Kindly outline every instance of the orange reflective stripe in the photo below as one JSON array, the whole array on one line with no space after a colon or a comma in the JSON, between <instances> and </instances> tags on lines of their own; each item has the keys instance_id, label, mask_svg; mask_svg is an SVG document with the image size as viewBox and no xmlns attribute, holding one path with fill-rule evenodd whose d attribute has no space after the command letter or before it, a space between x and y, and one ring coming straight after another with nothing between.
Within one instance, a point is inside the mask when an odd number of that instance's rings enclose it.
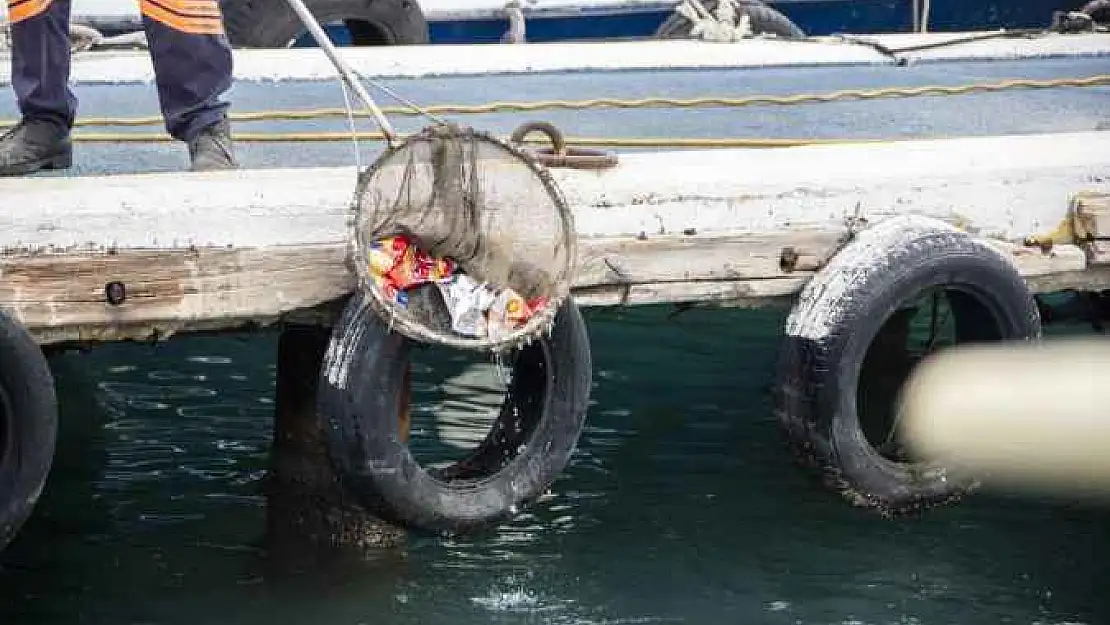
<instances>
[{"instance_id":1,"label":"orange reflective stripe","mask_svg":"<svg viewBox=\"0 0 1110 625\"><path fill-rule=\"evenodd\" d=\"M160 0L160 4L170 10L180 13L199 16L222 18L218 4L212 0Z\"/></svg>"},{"instance_id":2,"label":"orange reflective stripe","mask_svg":"<svg viewBox=\"0 0 1110 625\"><path fill-rule=\"evenodd\" d=\"M224 30L221 16L218 6L213 0L140 0L140 10L143 15L182 33L215 35L223 34Z\"/></svg>"},{"instance_id":3,"label":"orange reflective stripe","mask_svg":"<svg viewBox=\"0 0 1110 625\"><path fill-rule=\"evenodd\" d=\"M218 16L220 12L219 6L217 0L149 0L155 5L174 14L190 17L205 16Z\"/></svg>"},{"instance_id":4,"label":"orange reflective stripe","mask_svg":"<svg viewBox=\"0 0 1110 625\"><path fill-rule=\"evenodd\" d=\"M52 0L8 0L8 19L10 23L17 23L41 14L50 7Z\"/></svg>"}]
</instances>

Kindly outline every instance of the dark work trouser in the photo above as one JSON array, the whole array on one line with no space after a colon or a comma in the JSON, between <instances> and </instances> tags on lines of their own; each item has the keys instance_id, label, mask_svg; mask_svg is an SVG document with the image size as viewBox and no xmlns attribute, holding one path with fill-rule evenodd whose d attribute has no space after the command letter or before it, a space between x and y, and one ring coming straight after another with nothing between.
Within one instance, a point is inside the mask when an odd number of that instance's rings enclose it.
<instances>
[{"instance_id":1,"label":"dark work trouser","mask_svg":"<svg viewBox=\"0 0 1110 625\"><path fill-rule=\"evenodd\" d=\"M169 135L188 142L206 127L224 118L228 104L219 99L231 86L232 56L216 0L138 0L155 73L161 109ZM70 0L8 0L8 18L11 24L12 54L12 81L22 116L29 120L46 120L72 128L76 111L76 98L69 88L70 54L68 35Z\"/></svg>"}]
</instances>

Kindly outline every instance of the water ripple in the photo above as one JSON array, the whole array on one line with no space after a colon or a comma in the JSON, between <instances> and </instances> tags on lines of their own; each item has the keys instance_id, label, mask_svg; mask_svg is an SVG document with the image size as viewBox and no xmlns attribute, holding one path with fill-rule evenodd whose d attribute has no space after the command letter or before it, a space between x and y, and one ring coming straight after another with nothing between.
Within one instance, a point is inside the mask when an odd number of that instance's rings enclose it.
<instances>
[{"instance_id":1,"label":"water ripple","mask_svg":"<svg viewBox=\"0 0 1110 625\"><path fill-rule=\"evenodd\" d=\"M263 488L273 423L274 342L186 339L153 349L108 348L85 359L92 397L59 391L82 414L98 409L98 418L64 419L96 430L59 437L91 446L58 458L89 465L81 474L54 473L36 520L4 556L32 564L0 571L0 622L13 625L211 622L226 625L268 622L357 624L377 622L598 624L678 622L801 625L980 622L1046 625L1104 622L1110 611L1103 600L1110 543L1104 517L1048 506L974 498L956 508L907 522L875 519L816 488L786 457L765 395L781 318L689 313L661 326L649 311L590 322L595 373L588 420L566 471L543 496L510 521L479 535L456 538L411 536L386 567L366 563L333 577L304 575L287 591L265 569L266 500ZM505 390L490 364L455 357L416 361L412 431L413 452L440 463L458 457L486 433Z\"/></svg>"}]
</instances>

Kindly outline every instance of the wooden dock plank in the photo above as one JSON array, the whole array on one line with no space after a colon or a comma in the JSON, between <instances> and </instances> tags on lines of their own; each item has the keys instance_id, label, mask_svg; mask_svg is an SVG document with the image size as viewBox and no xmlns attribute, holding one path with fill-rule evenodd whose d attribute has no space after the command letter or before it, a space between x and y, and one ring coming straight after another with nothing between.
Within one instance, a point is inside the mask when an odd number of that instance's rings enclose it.
<instances>
[{"instance_id":1,"label":"wooden dock plank","mask_svg":"<svg viewBox=\"0 0 1110 625\"><path fill-rule=\"evenodd\" d=\"M212 322L270 324L284 315L323 306L354 291L356 279L348 263L348 245L337 243L249 248L194 248L182 250L121 249L116 251L24 254L10 254L0 259L0 302L47 342L100 339L109 337L143 339L192 329L199 322L210 328ZM804 246L817 252L833 249L839 234L835 232L719 236L668 235L649 239L586 239L581 243L575 290L583 295L583 305L643 304L727 299L729 295L756 298L787 294L808 272L786 273L777 266L783 245ZM123 284L125 299L117 305L110 302L105 287L114 281ZM767 291L758 284L777 280L784 283Z\"/></svg>"},{"instance_id":2,"label":"wooden dock plank","mask_svg":"<svg viewBox=\"0 0 1110 625\"><path fill-rule=\"evenodd\" d=\"M290 315L311 314L354 291L356 280L349 267L345 243L257 248L200 248L176 251L131 250L6 256L0 260L0 303L24 322L43 343L85 341L164 338L179 332L270 324ZM803 232L708 237L671 235L655 241L586 239L580 253L582 271L574 282L574 296L584 306L642 305L666 303L703 303L754 306L771 305L799 290L813 271L786 272L777 266L777 256L786 245L824 255L832 254L839 243L836 233ZM1050 279L1055 272L1076 281L1084 276L1085 255L1075 246L1055 246L1051 256L1025 249L1014 256L1022 275L1041 278L1033 287L1040 291L1058 290L1060 283ZM126 298L118 304L110 303L105 287L114 281L123 284ZM610 266L628 268L618 274ZM683 268L668 272L667 266Z\"/></svg>"},{"instance_id":3,"label":"wooden dock plank","mask_svg":"<svg viewBox=\"0 0 1110 625\"><path fill-rule=\"evenodd\" d=\"M757 150L623 154L620 166L605 172L553 171L573 208L579 241L574 295L586 306L703 302L760 306L796 293L819 262L836 251L853 219L873 223L897 214L918 213L946 220L993 242L1013 258L1034 289L1047 292L1079 283L1110 288L1109 276L1088 271L1086 254L1074 246L1058 245L1048 252L1013 244L1066 218L1069 196L1081 190L1110 192L1110 143L1105 132ZM15 313L43 342L142 339L180 332L267 324L291 316L314 315L354 289L346 242L355 172L352 168L314 169L1 180L0 194L11 209L0 216L0 306ZM107 301L105 286L113 281L124 284L127 299L115 306ZM803 258L794 271L781 265L785 247Z\"/></svg>"},{"instance_id":4,"label":"wooden dock plank","mask_svg":"<svg viewBox=\"0 0 1110 625\"><path fill-rule=\"evenodd\" d=\"M86 252L8 256L0 260L0 301L46 342L124 338L143 339L198 327L236 326L249 321L265 325L287 312L318 306L351 291L355 283L346 266L345 244L242 248L199 248L173 251L128 249L118 252ZM114 281L124 284L125 299L117 306L107 301L106 286Z\"/></svg>"},{"instance_id":5,"label":"wooden dock plank","mask_svg":"<svg viewBox=\"0 0 1110 625\"><path fill-rule=\"evenodd\" d=\"M966 222L985 235L1014 241L1063 219L1068 198L1080 189L1110 190L1110 131L759 149L696 150L620 154L620 165L608 171L552 170L574 212L576 229L582 238L692 231L700 233L773 232L792 226L837 230L852 216L875 218L911 212ZM356 173L354 167L238 170L229 172L177 172L133 175L0 179L0 195L9 209L0 212L0 249L186 248L191 245L249 247L337 242L345 238Z\"/></svg>"}]
</instances>

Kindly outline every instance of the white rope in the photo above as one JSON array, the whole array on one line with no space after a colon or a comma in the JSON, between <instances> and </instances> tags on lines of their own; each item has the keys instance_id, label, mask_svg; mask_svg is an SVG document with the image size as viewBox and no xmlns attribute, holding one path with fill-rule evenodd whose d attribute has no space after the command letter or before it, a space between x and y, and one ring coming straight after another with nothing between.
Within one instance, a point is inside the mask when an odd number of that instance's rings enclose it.
<instances>
[{"instance_id":1,"label":"white rope","mask_svg":"<svg viewBox=\"0 0 1110 625\"><path fill-rule=\"evenodd\" d=\"M346 83L341 78L338 82L342 90L348 121L348 125L351 135L356 170L361 170L360 148L358 139L358 135L355 118L354 108L350 98Z\"/></svg>"},{"instance_id":2,"label":"white rope","mask_svg":"<svg viewBox=\"0 0 1110 625\"><path fill-rule=\"evenodd\" d=\"M715 16L718 23L723 24L736 24L737 8L732 0L719 0L715 12Z\"/></svg>"},{"instance_id":3,"label":"white rope","mask_svg":"<svg viewBox=\"0 0 1110 625\"><path fill-rule=\"evenodd\" d=\"M99 31L94 28L80 24L75 23L70 25L69 34L70 45L71 51L77 52L91 49L103 39L103 35Z\"/></svg>"},{"instance_id":4,"label":"white rope","mask_svg":"<svg viewBox=\"0 0 1110 625\"><path fill-rule=\"evenodd\" d=\"M141 30L123 33L118 35L107 37L93 27L73 22L70 26L69 35L71 51L80 52L96 49L123 48L147 48L148 44L145 32Z\"/></svg>"},{"instance_id":5,"label":"white rope","mask_svg":"<svg viewBox=\"0 0 1110 625\"><path fill-rule=\"evenodd\" d=\"M509 0L504 7L509 23L509 29L501 36L501 43L518 44L526 43L526 25L525 20L519 0Z\"/></svg>"},{"instance_id":6,"label":"white rope","mask_svg":"<svg viewBox=\"0 0 1110 625\"><path fill-rule=\"evenodd\" d=\"M731 42L750 37L754 34L751 24L751 16L746 12L738 12L739 7L736 0L719 0L716 11L718 23L722 24L723 29L727 27Z\"/></svg>"},{"instance_id":7,"label":"white rope","mask_svg":"<svg viewBox=\"0 0 1110 625\"><path fill-rule=\"evenodd\" d=\"M127 32L112 36L105 36L97 29L87 25L78 23L71 23L68 35L71 52L83 52L92 50L111 49L124 49L147 48L148 44L145 32L141 30ZM10 51L12 46L11 39L11 23L6 19L0 18L0 51Z\"/></svg>"},{"instance_id":8,"label":"white rope","mask_svg":"<svg viewBox=\"0 0 1110 625\"><path fill-rule=\"evenodd\" d=\"M739 13L735 0L719 0L716 9L716 16L705 8L699 0L684 0L674 8L677 13L682 16L693 24L689 33L690 38L699 38L705 41L722 42L732 42L750 37L753 33L749 16L745 13ZM737 14L741 15L737 24Z\"/></svg>"}]
</instances>

